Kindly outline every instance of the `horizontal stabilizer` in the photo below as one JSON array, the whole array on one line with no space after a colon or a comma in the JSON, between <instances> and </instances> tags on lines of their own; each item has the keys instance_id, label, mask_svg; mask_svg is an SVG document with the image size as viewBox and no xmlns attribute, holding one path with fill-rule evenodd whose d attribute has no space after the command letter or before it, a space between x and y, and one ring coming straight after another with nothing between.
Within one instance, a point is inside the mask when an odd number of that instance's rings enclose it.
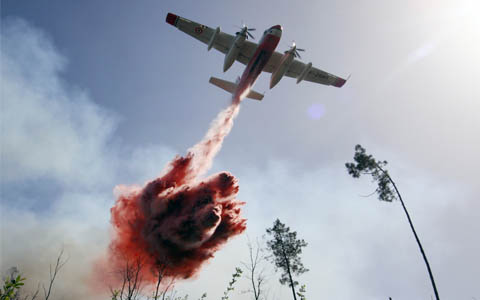
<instances>
[{"instance_id":1,"label":"horizontal stabilizer","mask_svg":"<svg viewBox=\"0 0 480 300\"><path fill-rule=\"evenodd\" d=\"M220 79L215 77L211 77L209 81L212 84L232 94L234 94L236 90L237 86L237 84L235 83ZM247 96L245 97L251 99L258 100L262 100L264 96L264 95L261 94L255 91L251 90Z\"/></svg>"},{"instance_id":2,"label":"horizontal stabilizer","mask_svg":"<svg viewBox=\"0 0 480 300\"><path fill-rule=\"evenodd\" d=\"M263 99L264 95L257 92L253 90L252 89L246 97L247 97L247 98L261 101Z\"/></svg>"},{"instance_id":3,"label":"horizontal stabilizer","mask_svg":"<svg viewBox=\"0 0 480 300\"><path fill-rule=\"evenodd\" d=\"M211 77L209 81L212 84L232 94L234 93L237 86L237 84L228 81L213 77Z\"/></svg>"}]
</instances>

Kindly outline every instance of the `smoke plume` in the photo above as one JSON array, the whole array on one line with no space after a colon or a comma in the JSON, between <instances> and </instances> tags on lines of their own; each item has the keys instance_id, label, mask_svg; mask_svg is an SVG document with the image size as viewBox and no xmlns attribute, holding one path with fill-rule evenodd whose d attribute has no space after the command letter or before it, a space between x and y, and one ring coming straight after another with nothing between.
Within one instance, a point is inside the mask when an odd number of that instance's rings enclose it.
<instances>
[{"instance_id":1,"label":"smoke plume","mask_svg":"<svg viewBox=\"0 0 480 300\"><path fill-rule=\"evenodd\" d=\"M160 177L149 182L142 188L137 187L117 186L116 191L118 195L117 201L111 209L111 220L113 227L113 236L109 248L107 270L121 270L125 263L142 259L143 267L141 273L141 278L154 283L157 279L158 270L162 270L164 276L178 278L189 278L197 272L204 262L213 257L216 250L230 238L243 232L246 227L246 220L241 217L240 203L236 198L239 189L237 179L226 171L201 179L211 166L213 159L220 149L225 136L229 133L239 109L238 102L234 102L217 116L204 138L187 152L184 157L178 156L171 161Z\"/></svg>"}]
</instances>

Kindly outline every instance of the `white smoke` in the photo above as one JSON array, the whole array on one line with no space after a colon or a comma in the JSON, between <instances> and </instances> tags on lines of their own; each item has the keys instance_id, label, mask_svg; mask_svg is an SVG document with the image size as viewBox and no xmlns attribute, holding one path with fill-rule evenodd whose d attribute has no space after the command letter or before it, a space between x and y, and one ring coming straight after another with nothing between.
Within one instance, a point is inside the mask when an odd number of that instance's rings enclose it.
<instances>
[{"instance_id":1,"label":"white smoke","mask_svg":"<svg viewBox=\"0 0 480 300\"><path fill-rule=\"evenodd\" d=\"M90 275L92 262L108 244L109 209L113 201L112 190L120 173L138 179L145 179L157 175L158 167L164 165L172 156L170 151L162 148L142 149L128 153L130 160L121 160L112 138L117 122L114 116L101 108L90 99L87 93L66 83L61 76L68 62L56 50L51 40L46 34L20 19L8 18L2 21L1 42L1 138L0 273L14 266L28 279L24 292L32 293L39 284L47 283L49 275L49 264L53 264L62 248L68 261L59 274L54 289L53 299L105 299L105 295L92 295L86 283ZM150 163L138 163L140 159ZM118 161L125 161L123 165L118 165Z\"/></svg>"}]
</instances>

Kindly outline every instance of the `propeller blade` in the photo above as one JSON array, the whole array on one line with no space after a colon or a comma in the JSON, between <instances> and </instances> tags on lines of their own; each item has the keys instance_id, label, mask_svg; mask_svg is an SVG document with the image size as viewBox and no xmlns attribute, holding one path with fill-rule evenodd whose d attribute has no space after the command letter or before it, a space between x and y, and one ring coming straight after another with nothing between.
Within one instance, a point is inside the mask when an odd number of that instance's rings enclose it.
<instances>
[{"instance_id":1,"label":"propeller blade","mask_svg":"<svg viewBox=\"0 0 480 300\"><path fill-rule=\"evenodd\" d=\"M299 58L300 60L301 58L301 56L299 52L303 52L307 50L299 48L296 48L296 44L295 41L292 41L291 52L293 49L294 55L294 56Z\"/></svg>"},{"instance_id":2,"label":"propeller blade","mask_svg":"<svg viewBox=\"0 0 480 300\"><path fill-rule=\"evenodd\" d=\"M246 24L242 21L242 25L241 27L237 26L234 26L240 29L240 31L235 34L239 35L238 34L246 35L248 40L248 37L255 39L255 37L248 31L254 31L257 29L255 28L248 28Z\"/></svg>"},{"instance_id":3,"label":"propeller blade","mask_svg":"<svg viewBox=\"0 0 480 300\"><path fill-rule=\"evenodd\" d=\"M234 25L233 26L241 30L248 30L250 29L246 26L248 25L242 24L242 26Z\"/></svg>"}]
</instances>

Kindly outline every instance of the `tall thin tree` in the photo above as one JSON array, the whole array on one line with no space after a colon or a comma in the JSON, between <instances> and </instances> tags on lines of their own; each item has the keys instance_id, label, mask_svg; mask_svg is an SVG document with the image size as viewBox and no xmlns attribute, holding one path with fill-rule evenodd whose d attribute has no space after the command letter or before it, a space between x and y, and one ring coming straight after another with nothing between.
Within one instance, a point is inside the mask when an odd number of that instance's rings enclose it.
<instances>
[{"instance_id":1,"label":"tall thin tree","mask_svg":"<svg viewBox=\"0 0 480 300\"><path fill-rule=\"evenodd\" d=\"M295 287L299 283L293 279L293 275L300 275L308 271L303 265L301 261L300 255L302 252L302 248L307 246L307 243L302 239L297 239L297 233L294 231L290 231L290 228L285 226L278 218L274 223L273 227L266 230L271 237L271 239L267 241L267 246L272 254L271 259L277 269L283 270L279 281L283 285L287 284L292 290L294 300L298 299L297 298Z\"/></svg>"},{"instance_id":2,"label":"tall thin tree","mask_svg":"<svg viewBox=\"0 0 480 300\"><path fill-rule=\"evenodd\" d=\"M254 246L249 239L247 244L249 251L249 263L242 262L248 273L245 276L250 282L252 289L247 291L253 293L253 299L256 300L266 299L266 294L264 290L265 282L267 277L263 265L266 260L265 250L257 238Z\"/></svg>"},{"instance_id":3,"label":"tall thin tree","mask_svg":"<svg viewBox=\"0 0 480 300\"><path fill-rule=\"evenodd\" d=\"M355 163L346 163L345 165L350 175L354 178L358 178L362 175L371 175L373 179L377 184L376 192L380 201L392 202L394 200L398 199L402 206L408 220L409 224L419 248L427 268L431 283L437 300L440 300L439 295L431 268L423 247L418 236L413 224L412 220L401 195L396 185L385 168L387 161L378 161L371 155L366 154L366 150L360 145L356 145L355 150L354 159Z\"/></svg>"}]
</instances>

